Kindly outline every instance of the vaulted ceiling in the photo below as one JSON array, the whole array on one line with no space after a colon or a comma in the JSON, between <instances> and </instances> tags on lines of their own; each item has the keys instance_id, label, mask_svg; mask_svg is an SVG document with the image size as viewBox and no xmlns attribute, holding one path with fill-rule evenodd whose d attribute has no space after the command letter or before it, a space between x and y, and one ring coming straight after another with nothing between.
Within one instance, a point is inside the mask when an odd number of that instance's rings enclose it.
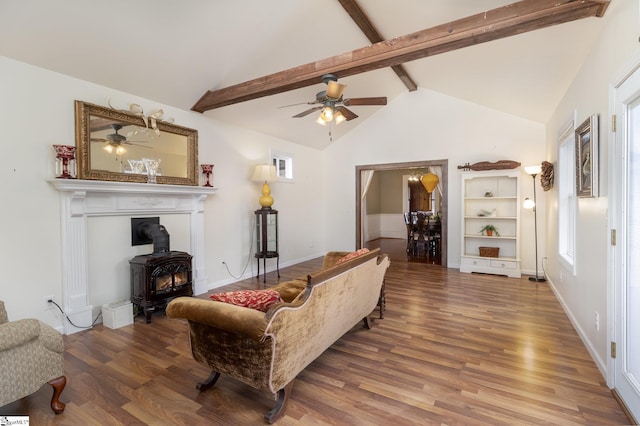
<instances>
[{"instance_id":1,"label":"vaulted ceiling","mask_svg":"<svg viewBox=\"0 0 640 426\"><path fill-rule=\"evenodd\" d=\"M207 102L205 115L300 144L323 149L329 142L328 129L315 123L315 113L298 119L292 116L310 107L305 104L326 88L319 77L325 70L336 71L340 83L346 84L345 97L387 96L390 104L413 87L432 90L542 123L547 121L601 31L602 18L577 16L583 12L573 11L567 16L581 19L523 33L525 19L518 13L509 17L509 11L567 3L584 4L601 15L609 2L529 0L502 10L514 0L356 0L309 0L239 1L203 0L146 0L128 1L68 0L62 3L45 0L3 0L0 4L0 51L2 55L189 111L201 99ZM364 52L398 56L397 46L403 41L409 46L415 39L432 50L407 63L401 57L402 69L356 64L359 69L348 71L342 62ZM207 110L226 91L243 88L254 95L270 84L275 88L265 96ZM367 120L385 106L352 106L360 118L332 127L333 141ZM352 18L358 5L381 39L391 41L374 46ZM545 17L530 15L533 27L560 20L557 10ZM475 15L474 19L440 27L441 36L433 36L435 30L410 37L403 36ZM511 25L522 25L521 30L503 30L503 21L492 20L501 12ZM455 37L464 36L463 25L474 25L476 30L467 30L464 44ZM210 90L213 96L201 98ZM453 48L443 48L449 41Z\"/></svg>"}]
</instances>

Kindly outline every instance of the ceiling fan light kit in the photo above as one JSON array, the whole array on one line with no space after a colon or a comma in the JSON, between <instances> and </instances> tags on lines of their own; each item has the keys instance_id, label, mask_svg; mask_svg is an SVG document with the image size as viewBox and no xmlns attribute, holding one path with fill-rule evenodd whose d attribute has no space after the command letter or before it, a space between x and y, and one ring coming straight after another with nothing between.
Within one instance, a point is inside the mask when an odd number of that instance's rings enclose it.
<instances>
[{"instance_id":1,"label":"ceiling fan light kit","mask_svg":"<svg viewBox=\"0 0 640 426\"><path fill-rule=\"evenodd\" d=\"M119 155L126 153L126 148L120 145L115 146L111 143L106 143L103 149L107 152L109 153L113 153L115 151L116 154Z\"/></svg>"},{"instance_id":2,"label":"ceiling fan light kit","mask_svg":"<svg viewBox=\"0 0 640 426\"><path fill-rule=\"evenodd\" d=\"M341 111L337 111L334 115L334 121L338 124L342 123L342 122L346 121L346 117L343 115Z\"/></svg>"},{"instance_id":3,"label":"ceiling fan light kit","mask_svg":"<svg viewBox=\"0 0 640 426\"><path fill-rule=\"evenodd\" d=\"M325 106L322 111L320 115L320 117L323 121L328 122L332 121L333 119L334 114L333 107L331 106Z\"/></svg>"},{"instance_id":4,"label":"ceiling fan light kit","mask_svg":"<svg viewBox=\"0 0 640 426\"><path fill-rule=\"evenodd\" d=\"M387 97L374 97L343 99L343 95L346 85L337 83L337 77L333 74L326 74L322 76L322 82L327 84L327 89L317 93L315 101L306 103L310 105L320 104L322 106L315 106L293 116L293 118L299 118L304 117L316 111L321 111L315 122L323 126L333 121L337 124L354 119L359 116L352 111L345 107L348 106L374 105L375 106L386 105L387 101Z\"/></svg>"},{"instance_id":5,"label":"ceiling fan light kit","mask_svg":"<svg viewBox=\"0 0 640 426\"><path fill-rule=\"evenodd\" d=\"M124 145L125 144L138 146L148 148L147 146L142 145L128 141L126 137L118 133L123 127L121 124L114 123L109 126L113 129L114 133L108 134L103 138L95 139L91 139L92 142L101 142L105 144L103 148L106 152L111 153L115 152L117 155L121 155L127 152L127 150ZM139 142L146 142L144 141L136 141Z\"/></svg>"}]
</instances>

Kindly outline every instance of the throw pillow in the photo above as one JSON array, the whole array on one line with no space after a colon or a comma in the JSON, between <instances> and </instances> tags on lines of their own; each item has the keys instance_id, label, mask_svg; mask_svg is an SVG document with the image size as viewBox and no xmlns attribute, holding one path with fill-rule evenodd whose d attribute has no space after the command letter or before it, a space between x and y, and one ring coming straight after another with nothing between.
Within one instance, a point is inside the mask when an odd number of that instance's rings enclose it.
<instances>
[{"instance_id":1,"label":"throw pillow","mask_svg":"<svg viewBox=\"0 0 640 426\"><path fill-rule=\"evenodd\" d=\"M273 286L268 289L277 291L280 295L283 302L292 302L305 288L307 284L306 279L295 279L293 280L279 283Z\"/></svg>"},{"instance_id":2,"label":"throw pillow","mask_svg":"<svg viewBox=\"0 0 640 426\"><path fill-rule=\"evenodd\" d=\"M211 294L210 299L217 301L223 302L258 310L265 312L273 305L281 301L280 294L274 290L267 289L263 290L244 290Z\"/></svg>"},{"instance_id":3,"label":"throw pillow","mask_svg":"<svg viewBox=\"0 0 640 426\"><path fill-rule=\"evenodd\" d=\"M336 263L339 264L357 257L363 254L369 253L369 249L365 248L363 248L356 251L350 253L340 258Z\"/></svg>"}]
</instances>

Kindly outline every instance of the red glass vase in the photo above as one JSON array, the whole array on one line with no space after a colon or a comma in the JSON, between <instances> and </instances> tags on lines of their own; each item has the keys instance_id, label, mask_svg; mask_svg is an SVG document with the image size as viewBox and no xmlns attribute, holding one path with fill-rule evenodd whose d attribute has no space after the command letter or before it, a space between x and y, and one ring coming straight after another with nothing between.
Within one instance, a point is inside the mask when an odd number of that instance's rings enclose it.
<instances>
[{"instance_id":1,"label":"red glass vase","mask_svg":"<svg viewBox=\"0 0 640 426\"><path fill-rule=\"evenodd\" d=\"M204 181L201 185L207 187L212 187L211 180L211 176L213 169L214 165L212 164L201 164L202 176Z\"/></svg>"},{"instance_id":2,"label":"red glass vase","mask_svg":"<svg viewBox=\"0 0 640 426\"><path fill-rule=\"evenodd\" d=\"M76 147L67 145L53 145L56 153L56 178L60 178L69 179L75 178L75 153Z\"/></svg>"}]
</instances>

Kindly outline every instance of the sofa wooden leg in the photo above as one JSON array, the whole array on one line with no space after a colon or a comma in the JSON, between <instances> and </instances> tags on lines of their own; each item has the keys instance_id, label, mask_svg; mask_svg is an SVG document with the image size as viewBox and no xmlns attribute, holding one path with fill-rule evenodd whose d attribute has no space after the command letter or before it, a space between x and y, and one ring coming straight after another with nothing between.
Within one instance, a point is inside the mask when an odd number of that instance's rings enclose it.
<instances>
[{"instance_id":1,"label":"sofa wooden leg","mask_svg":"<svg viewBox=\"0 0 640 426\"><path fill-rule=\"evenodd\" d=\"M212 371L208 378L205 381L197 383L196 388L201 391L203 392L207 390L213 386L216 383L220 376L220 372Z\"/></svg>"},{"instance_id":2,"label":"sofa wooden leg","mask_svg":"<svg viewBox=\"0 0 640 426\"><path fill-rule=\"evenodd\" d=\"M286 406L293 387L294 379L290 382L282 389L279 390L277 394L277 401L275 407L269 412L264 416L266 422L271 424L278 420L279 418L283 416L286 409Z\"/></svg>"},{"instance_id":3,"label":"sofa wooden leg","mask_svg":"<svg viewBox=\"0 0 640 426\"><path fill-rule=\"evenodd\" d=\"M385 281L383 280L381 288L381 290L378 303L379 311L379 318L382 319L384 318L384 314L386 307L386 288Z\"/></svg>"},{"instance_id":4,"label":"sofa wooden leg","mask_svg":"<svg viewBox=\"0 0 640 426\"><path fill-rule=\"evenodd\" d=\"M368 316L364 317L363 320L363 326L368 329L371 329L373 324L373 320L371 318L369 314Z\"/></svg>"},{"instance_id":5,"label":"sofa wooden leg","mask_svg":"<svg viewBox=\"0 0 640 426\"><path fill-rule=\"evenodd\" d=\"M58 400L66 385L66 376L63 375L59 377L48 382L53 388L53 394L50 405L55 414L61 414L65 408L65 404Z\"/></svg>"}]
</instances>

